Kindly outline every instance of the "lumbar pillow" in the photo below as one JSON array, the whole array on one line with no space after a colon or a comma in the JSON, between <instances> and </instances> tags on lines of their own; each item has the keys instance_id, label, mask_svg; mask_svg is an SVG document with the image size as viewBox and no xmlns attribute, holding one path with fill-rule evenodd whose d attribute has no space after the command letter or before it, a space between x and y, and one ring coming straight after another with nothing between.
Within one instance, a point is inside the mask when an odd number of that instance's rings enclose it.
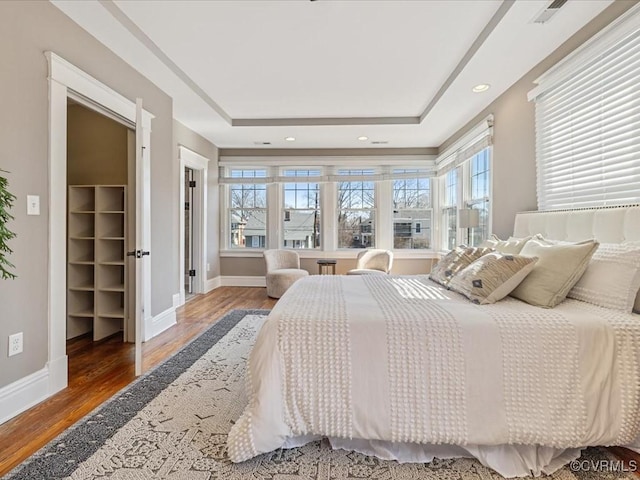
<instances>
[{"instance_id":1,"label":"lumbar pillow","mask_svg":"<svg viewBox=\"0 0 640 480\"><path fill-rule=\"evenodd\" d=\"M538 258L492 252L481 257L455 275L449 283L449 288L464 295L475 303L484 304L495 303L506 296L521 283L534 268Z\"/></svg>"},{"instance_id":2,"label":"lumbar pillow","mask_svg":"<svg viewBox=\"0 0 640 480\"><path fill-rule=\"evenodd\" d=\"M519 254L526 243L526 242L532 238L531 236L522 238L509 237L509 240L502 240L493 233L490 238L481 243L480 247L492 248L500 253L509 254Z\"/></svg>"},{"instance_id":3,"label":"lumbar pillow","mask_svg":"<svg viewBox=\"0 0 640 480\"><path fill-rule=\"evenodd\" d=\"M552 308L564 300L568 293L585 271L593 254L599 245L594 239L574 244L554 244L540 237L536 237L529 240L521 251L521 255L535 257L539 259L533 270L510 295L531 304L547 308Z\"/></svg>"},{"instance_id":4,"label":"lumbar pillow","mask_svg":"<svg viewBox=\"0 0 640 480\"><path fill-rule=\"evenodd\" d=\"M589 303L626 312L632 312L636 295L640 289L640 244L601 244L593 255L584 274L566 296Z\"/></svg>"},{"instance_id":5,"label":"lumbar pillow","mask_svg":"<svg viewBox=\"0 0 640 480\"><path fill-rule=\"evenodd\" d=\"M492 251L490 248L468 247L461 245L452 250L435 265L432 270L429 277L434 281L443 285L447 286L450 280L456 273L464 268L480 257Z\"/></svg>"}]
</instances>

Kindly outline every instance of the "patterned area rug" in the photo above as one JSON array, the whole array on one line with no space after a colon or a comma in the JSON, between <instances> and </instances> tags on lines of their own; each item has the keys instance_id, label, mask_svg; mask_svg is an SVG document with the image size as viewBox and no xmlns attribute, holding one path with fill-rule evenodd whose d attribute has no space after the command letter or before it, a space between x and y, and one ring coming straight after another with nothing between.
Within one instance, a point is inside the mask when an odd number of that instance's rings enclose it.
<instances>
[{"instance_id":1,"label":"patterned area rug","mask_svg":"<svg viewBox=\"0 0 640 480\"><path fill-rule=\"evenodd\" d=\"M226 436L233 422L239 417L247 402L244 378L246 361L256 335L268 312L263 310L236 310L227 315L178 353L122 391L15 469L5 478L13 480L94 479L135 480L152 479L185 480L229 479L234 480L329 480L352 479L401 480L427 479L440 480L490 480L503 478L472 459L437 460L429 464L401 464L342 450L332 450L327 441L314 442L299 448L275 451L240 464L231 464L226 455ZM575 472L566 467L550 477L559 480L633 478L631 474L615 471L617 464L609 453L600 449L588 449L584 454Z\"/></svg>"}]
</instances>

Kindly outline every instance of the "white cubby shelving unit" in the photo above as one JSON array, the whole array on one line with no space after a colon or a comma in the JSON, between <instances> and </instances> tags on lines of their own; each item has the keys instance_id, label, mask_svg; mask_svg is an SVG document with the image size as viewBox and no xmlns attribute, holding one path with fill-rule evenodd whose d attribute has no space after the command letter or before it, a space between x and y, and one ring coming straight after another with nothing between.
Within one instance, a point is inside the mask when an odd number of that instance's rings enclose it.
<instances>
[{"instance_id":1,"label":"white cubby shelving unit","mask_svg":"<svg viewBox=\"0 0 640 480\"><path fill-rule=\"evenodd\" d=\"M67 339L92 331L94 341L100 340L124 329L127 296L126 275L126 185L78 185L69 187L68 198L68 254Z\"/></svg>"}]
</instances>

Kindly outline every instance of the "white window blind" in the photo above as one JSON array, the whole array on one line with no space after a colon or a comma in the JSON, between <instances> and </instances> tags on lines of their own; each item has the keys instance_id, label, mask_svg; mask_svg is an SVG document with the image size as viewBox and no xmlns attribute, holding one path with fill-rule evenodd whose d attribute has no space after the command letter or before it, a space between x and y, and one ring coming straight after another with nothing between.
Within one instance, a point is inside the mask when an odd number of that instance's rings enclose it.
<instances>
[{"instance_id":1,"label":"white window blind","mask_svg":"<svg viewBox=\"0 0 640 480\"><path fill-rule=\"evenodd\" d=\"M543 210L615 205L640 202L640 30L636 30L588 61L583 62L561 81L545 89L543 78L535 98L538 209Z\"/></svg>"}]
</instances>

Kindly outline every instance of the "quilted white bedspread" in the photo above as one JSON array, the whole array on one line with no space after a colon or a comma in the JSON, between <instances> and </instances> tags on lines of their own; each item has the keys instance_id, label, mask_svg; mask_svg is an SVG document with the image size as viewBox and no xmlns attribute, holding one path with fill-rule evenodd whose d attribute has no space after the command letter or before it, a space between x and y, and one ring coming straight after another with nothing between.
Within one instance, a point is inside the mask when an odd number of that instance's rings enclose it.
<instances>
[{"instance_id":1,"label":"quilted white bedspread","mask_svg":"<svg viewBox=\"0 0 640 480\"><path fill-rule=\"evenodd\" d=\"M569 300L551 310L534 307L514 299L506 299L494 305L476 305L421 276L313 276L297 282L279 301L262 328L248 363L249 404L229 435L228 448L231 461L238 462L295 442L296 437L319 436L431 445L488 446L521 445L563 449L597 445L623 445L634 441L640 430L640 317Z\"/></svg>"}]
</instances>

